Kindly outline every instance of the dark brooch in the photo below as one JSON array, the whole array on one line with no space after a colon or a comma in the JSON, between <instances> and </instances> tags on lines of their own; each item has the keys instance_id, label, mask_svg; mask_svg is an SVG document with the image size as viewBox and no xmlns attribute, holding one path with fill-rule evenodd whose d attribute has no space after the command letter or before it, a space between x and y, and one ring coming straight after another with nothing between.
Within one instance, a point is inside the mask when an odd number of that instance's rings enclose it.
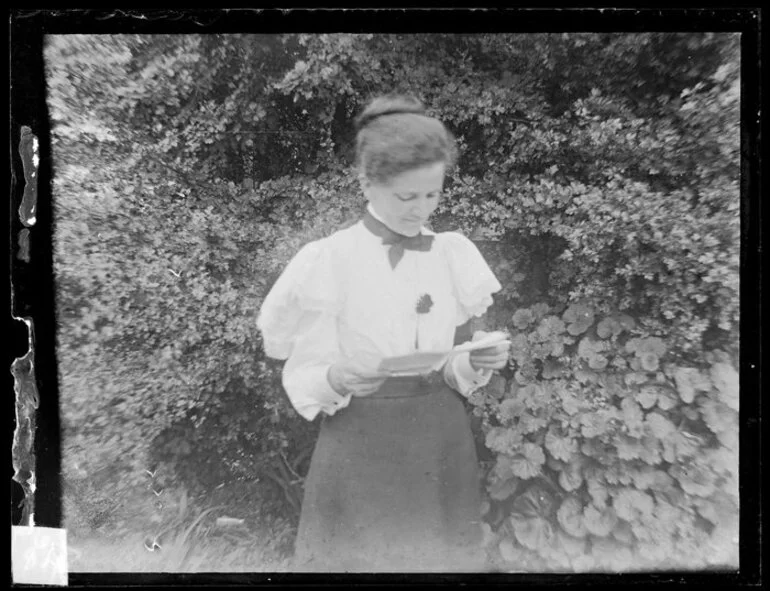
<instances>
[{"instance_id":1,"label":"dark brooch","mask_svg":"<svg viewBox=\"0 0 770 591\"><path fill-rule=\"evenodd\" d=\"M417 303L416 310L417 314L428 314L433 304L432 297L428 294L423 294L419 299Z\"/></svg>"}]
</instances>

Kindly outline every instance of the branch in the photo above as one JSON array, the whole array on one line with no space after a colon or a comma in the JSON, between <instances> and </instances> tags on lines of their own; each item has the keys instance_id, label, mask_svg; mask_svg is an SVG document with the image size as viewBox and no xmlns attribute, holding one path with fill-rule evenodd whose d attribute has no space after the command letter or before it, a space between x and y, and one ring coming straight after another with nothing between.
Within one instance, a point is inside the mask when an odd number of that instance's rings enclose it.
<instances>
[{"instance_id":1,"label":"branch","mask_svg":"<svg viewBox=\"0 0 770 591\"><path fill-rule=\"evenodd\" d=\"M148 154L146 156L155 163L156 163L182 177L187 184L196 186L203 190L209 190L210 186L202 182L204 181L198 181L190 177L186 172L166 163L156 156Z\"/></svg>"},{"instance_id":2,"label":"branch","mask_svg":"<svg viewBox=\"0 0 770 591\"><path fill-rule=\"evenodd\" d=\"M313 446L306 446L302 451L298 453L292 465L293 469L296 471L305 460L312 454L313 450Z\"/></svg>"},{"instance_id":3,"label":"branch","mask_svg":"<svg viewBox=\"0 0 770 591\"><path fill-rule=\"evenodd\" d=\"M291 474L296 480L296 481L301 482L303 479L294 469L287 459L282 450L280 453L280 457L284 464Z\"/></svg>"},{"instance_id":4,"label":"branch","mask_svg":"<svg viewBox=\"0 0 770 591\"><path fill-rule=\"evenodd\" d=\"M295 498L293 493L289 488L283 479L282 479L271 469L264 469L263 472L267 477L279 486L284 494L285 499L289 502L294 513L298 515L300 511L300 507Z\"/></svg>"}]
</instances>

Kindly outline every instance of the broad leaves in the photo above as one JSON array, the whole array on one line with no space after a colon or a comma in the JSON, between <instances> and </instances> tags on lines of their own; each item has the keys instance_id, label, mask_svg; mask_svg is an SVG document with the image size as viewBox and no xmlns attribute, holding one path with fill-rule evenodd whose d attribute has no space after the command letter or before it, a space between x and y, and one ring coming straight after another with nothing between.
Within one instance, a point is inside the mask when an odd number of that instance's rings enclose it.
<instances>
[{"instance_id":1,"label":"broad leaves","mask_svg":"<svg viewBox=\"0 0 770 591\"><path fill-rule=\"evenodd\" d=\"M596 331L598 336L603 339L607 339L618 336L625 331L633 329L635 325L634 319L624 313L616 316L610 316L603 319L597 324Z\"/></svg>"},{"instance_id":2,"label":"broad leaves","mask_svg":"<svg viewBox=\"0 0 770 591\"><path fill-rule=\"evenodd\" d=\"M658 337L630 338L621 351L607 347L621 336L620 325L604 321L603 328L582 325L574 309L564 322L581 336L568 346L558 360L544 359L540 382L531 378L499 407L499 417L532 441L523 438L515 454L507 455L508 471L523 479L548 475L564 494L554 515L550 516L530 503L523 507L518 496L510 519L516 541L561 570L567 561L576 570L595 564L601 568L624 569L641 559L653 561L664 556L655 547L674 547L672 521L678 519L686 540L700 535L684 513L665 517L667 508L689 504L710 520L730 514L730 503L710 500L727 489L737 491L734 460L730 450L737 415L728 403L736 385L728 366L713 371L721 375L720 390L713 375L666 364L667 345ZM521 486L500 482L489 488L494 497L508 498ZM522 314L516 319L540 331L532 342L534 347L548 333L543 324ZM586 366L578 362L605 356L613 359L611 365ZM716 434L723 447L708 449L713 442L705 428ZM586 556L586 539L592 539L593 556ZM547 462L541 462L542 447L548 452ZM715 473L724 474L724 480L717 480ZM602 544L615 549L605 553Z\"/></svg>"},{"instance_id":3,"label":"broad leaves","mask_svg":"<svg viewBox=\"0 0 770 591\"><path fill-rule=\"evenodd\" d=\"M605 537L611 533L617 522L617 515L615 511L612 507L599 508L592 504L586 507L583 514L583 521L587 531L592 534L601 537Z\"/></svg>"},{"instance_id":4,"label":"broad leaves","mask_svg":"<svg viewBox=\"0 0 770 591\"><path fill-rule=\"evenodd\" d=\"M513 502L510 522L516 539L525 547L534 550L543 550L552 543L555 534L555 530L551 521L555 500L554 496L541 482L536 482L531 485L520 495Z\"/></svg>"},{"instance_id":5,"label":"broad leaves","mask_svg":"<svg viewBox=\"0 0 770 591\"><path fill-rule=\"evenodd\" d=\"M568 496L563 501L557 512L558 523L566 533L575 538L582 538L589 534L584 522L583 505L576 496Z\"/></svg>"},{"instance_id":6,"label":"broad leaves","mask_svg":"<svg viewBox=\"0 0 770 591\"><path fill-rule=\"evenodd\" d=\"M716 434L722 444L731 449L737 449L738 419L738 413L728 406L710 396L701 396L698 400L700 407L701 415L705 423L712 432Z\"/></svg>"},{"instance_id":7,"label":"broad leaves","mask_svg":"<svg viewBox=\"0 0 770 591\"><path fill-rule=\"evenodd\" d=\"M611 427L611 421L615 416L615 412L610 410L602 410L591 413L586 413L582 415L580 420L581 426L581 432L584 438L593 438L606 434Z\"/></svg>"},{"instance_id":8,"label":"broad leaves","mask_svg":"<svg viewBox=\"0 0 770 591\"><path fill-rule=\"evenodd\" d=\"M517 420L525 413L526 408L523 402L517 397L515 398L510 398L502 401L497 407L497 412L501 421L511 424Z\"/></svg>"},{"instance_id":9,"label":"broad leaves","mask_svg":"<svg viewBox=\"0 0 770 591\"><path fill-rule=\"evenodd\" d=\"M684 429L676 429L671 435L662 441L663 451L662 457L666 462L673 463L679 460L685 460L699 455L705 447L706 439L703 435L696 434Z\"/></svg>"},{"instance_id":10,"label":"broad leaves","mask_svg":"<svg viewBox=\"0 0 770 591\"><path fill-rule=\"evenodd\" d=\"M709 466L715 474L722 476L737 478L739 471L739 457L736 449L724 447L701 450L703 456L702 463Z\"/></svg>"},{"instance_id":11,"label":"broad leaves","mask_svg":"<svg viewBox=\"0 0 770 591\"><path fill-rule=\"evenodd\" d=\"M710 390L711 383L707 375L694 368L676 367L673 372L673 375L680 398L684 403L689 404L693 402L697 393Z\"/></svg>"},{"instance_id":12,"label":"broad leaves","mask_svg":"<svg viewBox=\"0 0 770 591\"><path fill-rule=\"evenodd\" d=\"M616 492L613 502L613 506L617 514L617 516L626 521L631 522L641 519L642 521L653 514L654 506L653 498L644 492L634 488L622 488Z\"/></svg>"},{"instance_id":13,"label":"broad leaves","mask_svg":"<svg viewBox=\"0 0 770 591\"><path fill-rule=\"evenodd\" d=\"M632 471L631 476L635 487L641 490L651 489L655 491L661 491L669 489L673 483L673 479L665 471L648 466L644 466Z\"/></svg>"},{"instance_id":14,"label":"broad leaves","mask_svg":"<svg viewBox=\"0 0 770 591\"><path fill-rule=\"evenodd\" d=\"M609 351L612 347L609 343L602 340L597 340L586 335L585 337L581 338L578 345L577 352L578 357L588 360L602 353Z\"/></svg>"},{"instance_id":15,"label":"broad leaves","mask_svg":"<svg viewBox=\"0 0 770 591\"><path fill-rule=\"evenodd\" d=\"M544 417L535 415L529 412L523 412L518 418L517 428L524 434L536 433L548 425L548 420Z\"/></svg>"},{"instance_id":16,"label":"broad leaves","mask_svg":"<svg viewBox=\"0 0 770 591\"><path fill-rule=\"evenodd\" d=\"M642 440L632 437L622 435L618 437L615 443L618 456L621 460L632 460L642 458L645 454L646 449Z\"/></svg>"},{"instance_id":17,"label":"broad leaves","mask_svg":"<svg viewBox=\"0 0 770 591\"><path fill-rule=\"evenodd\" d=\"M512 322L515 327L520 330L524 330L534 323L536 318L534 313L530 310L525 308L516 310L512 317Z\"/></svg>"},{"instance_id":18,"label":"broad leaves","mask_svg":"<svg viewBox=\"0 0 770 591\"><path fill-rule=\"evenodd\" d=\"M504 397L506 389L506 383L505 379L498 375L493 375L486 389L489 394L491 394L494 399L500 400Z\"/></svg>"},{"instance_id":19,"label":"broad leaves","mask_svg":"<svg viewBox=\"0 0 770 591\"><path fill-rule=\"evenodd\" d=\"M554 428L550 428L546 434L545 439L545 446L549 453L556 459L568 462L578 450L578 444L574 437L560 435Z\"/></svg>"},{"instance_id":20,"label":"broad leaves","mask_svg":"<svg viewBox=\"0 0 770 591\"><path fill-rule=\"evenodd\" d=\"M517 431L500 427L494 427L488 432L485 438L486 447L498 453L511 456L515 455L522 441L522 435Z\"/></svg>"},{"instance_id":21,"label":"broad leaves","mask_svg":"<svg viewBox=\"0 0 770 591\"><path fill-rule=\"evenodd\" d=\"M520 481L518 479L514 478L507 480L502 480L497 478L492 480L488 486L488 491L491 498L499 501L507 499L516 492Z\"/></svg>"},{"instance_id":22,"label":"broad leaves","mask_svg":"<svg viewBox=\"0 0 770 591\"><path fill-rule=\"evenodd\" d=\"M622 415L621 419L626 430L631 437L642 437L644 426L644 414L638 403L632 397L626 397L621 402Z\"/></svg>"},{"instance_id":23,"label":"broad leaves","mask_svg":"<svg viewBox=\"0 0 770 591\"><path fill-rule=\"evenodd\" d=\"M656 405L658 401L659 389L653 385L645 385L640 388L633 398L645 409L650 409Z\"/></svg>"},{"instance_id":24,"label":"broad leaves","mask_svg":"<svg viewBox=\"0 0 770 591\"><path fill-rule=\"evenodd\" d=\"M567 330L572 335L578 335L587 331L594 321L594 312L592 308L588 306L576 304L569 307L564 313L562 318L567 324Z\"/></svg>"},{"instance_id":25,"label":"broad leaves","mask_svg":"<svg viewBox=\"0 0 770 591\"><path fill-rule=\"evenodd\" d=\"M627 341L625 348L628 353L633 353L638 357L647 354L652 354L659 358L664 355L667 349L666 343L661 338L655 337L648 337L646 338L633 338Z\"/></svg>"},{"instance_id":26,"label":"broad leaves","mask_svg":"<svg viewBox=\"0 0 770 591\"><path fill-rule=\"evenodd\" d=\"M576 457L572 462L564 465L560 471L558 480L559 484L564 490L569 492L574 491L581 487L584 481L583 473L582 471L583 461L580 457Z\"/></svg>"},{"instance_id":27,"label":"broad leaves","mask_svg":"<svg viewBox=\"0 0 770 591\"><path fill-rule=\"evenodd\" d=\"M541 550L547 548L553 541L555 534L555 530L549 519L541 517L521 517L513 514L510 519L514 534L517 541L525 547L534 550Z\"/></svg>"},{"instance_id":28,"label":"broad leaves","mask_svg":"<svg viewBox=\"0 0 770 591\"><path fill-rule=\"evenodd\" d=\"M555 499L554 494L539 481L536 481L516 498L512 506L512 512L522 517L532 517L537 516L546 518L549 517L554 507Z\"/></svg>"},{"instance_id":29,"label":"broad leaves","mask_svg":"<svg viewBox=\"0 0 770 591\"><path fill-rule=\"evenodd\" d=\"M516 492L520 484L520 480L514 476L510 456L498 455L494 468L490 474L488 487L488 491L492 499L500 501L508 498Z\"/></svg>"},{"instance_id":30,"label":"broad leaves","mask_svg":"<svg viewBox=\"0 0 770 591\"><path fill-rule=\"evenodd\" d=\"M732 365L724 362L717 362L712 365L710 372L710 376L713 383L719 394L719 400L734 411L738 411L739 405L739 377L738 373Z\"/></svg>"},{"instance_id":31,"label":"broad leaves","mask_svg":"<svg viewBox=\"0 0 770 591\"><path fill-rule=\"evenodd\" d=\"M527 442L522 445L519 453L515 454L511 460L511 467L514 474L523 479L530 479L540 474L542 466L545 462L545 455L541 446Z\"/></svg>"},{"instance_id":32,"label":"broad leaves","mask_svg":"<svg viewBox=\"0 0 770 591\"><path fill-rule=\"evenodd\" d=\"M693 463L679 464L672 467L669 472L679 483L682 488L686 493L702 497L707 497L715 491L716 479L712 471L704 466Z\"/></svg>"},{"instance_id":33,"label":"broad leaves","mask_svg":"<svg viewBox=\"0 0 770 591\"><path fill-rule=\"evenodd\" d=\"M586 478L587 490L591 497L594 504L598 507L605 507L609 496L609 492L604 482L597 478L593 477Z\"/></svg>"},{"instance_id":34,"label":"broad leaves","mask_svg":"<svg viewBox=\"0 0 770 591\"><path fill-rule=\"evenodd\" d=\"M668 419L659 412L650 412L647 416L645 421L648 433L653 437L660 440L666 440L677 430L676 426Z\"/></svg>"}]
</instances>

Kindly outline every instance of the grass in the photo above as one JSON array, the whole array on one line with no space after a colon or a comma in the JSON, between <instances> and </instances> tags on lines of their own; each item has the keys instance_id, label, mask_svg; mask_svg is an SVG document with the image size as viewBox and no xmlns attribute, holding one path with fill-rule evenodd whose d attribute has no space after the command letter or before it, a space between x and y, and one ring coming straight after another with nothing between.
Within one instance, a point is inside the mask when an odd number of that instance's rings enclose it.
<instances>
[{"instance_id":1,"label":"grass","mask_svg":"<svg viewBox=\"0 0 770 591\"><path fill-rule=\"evenodd\" d=\"M146 549L143 535L138 533L120 539L95 536L70 542L68 549L69 573L159 572L179 572L184 573L207 572L287 572L289 560L276 558L269 541L256 539L251 543L237 544L228 540L208 539L192 545L185 543L164 544L162 548L151 552Z\"/></svg>"},{"instance_id":2,"label":"grass","mask_svg":"<svg viewBox=\"0 0 770 591\"><path fill-rule=\"evenodd\" d=\"M162 573L229 572L286 572L289 568L288 551L292 533L290 526L284 521L276 520L271 524L261 515L258 490L246 484L238 484L192 499L185 490L165 490L157 500L150 491L141 489L125 492L109 501L92 489L73 491L70 498L78 498L65 503L65 522L68 532L68 564L70 573L105 573L128 572ZM242 520L240 525L221 526L217 524L217 517L229 517ZM163 499L163 507L159 509L156 505L158 499Z\"/></svg>"},{"instance_id":3,"label":"grass","mask_svg":"<svg viewBox=\"0 0 770 591\"><path fill-rule=\"evenodd\" d=\"M290 523L269 517L261 503L265 491L255 484L235 482L192 499L184 489L173 490L165 489L159 497L143 487L110 497L91 487L80 488L65 492L65 523L68 533L68 565L70 573L277 573L290 571L289 555L294 533ZM544 564L530 562L531 554L514 549L513 555L502 561L493 551L489 556L492 572L543 572ZM737 546L731 537L713 539L703 551L709 555L712 563L723 561L727 570L737 567ZM220 516L232 518L228 526L218 525L217 520ZM499 540L489 532L487 542L496 547ZM689 570L693 565L681 564L677 570ZM157 510L157 500L163 499L163 509Z\"/></svg>"}]
</instances>

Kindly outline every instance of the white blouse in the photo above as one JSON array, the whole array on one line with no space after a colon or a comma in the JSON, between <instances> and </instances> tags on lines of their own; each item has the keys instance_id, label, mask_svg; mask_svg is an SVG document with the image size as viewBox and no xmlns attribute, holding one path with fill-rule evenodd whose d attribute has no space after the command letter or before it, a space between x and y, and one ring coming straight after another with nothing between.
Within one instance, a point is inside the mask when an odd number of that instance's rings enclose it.
<instances>
[{"instance_id":1,"label":"white blouse","mask_svg":"<svg viewBox=\"0 0 770 591\"><path fill-rule=\"evenodd\" d=\"M289 263L263 302L257 322L267 356L287 360L283 369L282 382L292 404L299 414L308 420L314 419L321 410L330 416L350 403L350 395L342 396L332 389L327 379L328 367L348 357L366 355L376 362L383 357L409 354L417 350L448 350L453 346L456 327L485 312L492 303L492 293L499 291L501 286L475 245L463 235L454 232L434 233L424 227L421 232L435 236L431 250L426 252L407 250L394 270L390 265L387 247L359 221L355 225L304 246ZM464 395L487 383L493 373L488 370L475 371L470 364L468 353L456 356L444 367L444 378L448 385ZM433 303L428 313L417 314L416 305L422 294L429 294Z\"/></svg>"}]
</instances>

